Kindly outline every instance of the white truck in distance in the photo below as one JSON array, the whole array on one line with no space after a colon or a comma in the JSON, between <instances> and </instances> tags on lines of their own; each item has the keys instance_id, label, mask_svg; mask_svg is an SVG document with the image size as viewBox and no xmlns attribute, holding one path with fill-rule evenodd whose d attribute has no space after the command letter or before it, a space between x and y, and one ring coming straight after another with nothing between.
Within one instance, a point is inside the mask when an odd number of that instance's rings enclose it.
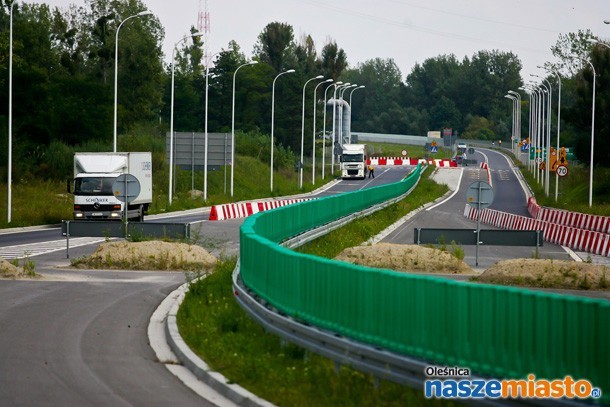
<instances>
[{"instance_id":1,"label":"white truck in distance","mask_svg":"<svg viewBox=\"0 0 610 407\"><path fill-rule=\"evenodd\" d=\"M344 179L349 179L358 178L365 179L366 160L365 151L366 145L362 144L344 144L342 147L342 154L340 157L340 161L341 177Z\"/></svg>"},{"instance_id":2,"label":"white truck in distance","mask_svg":"<svg viewBox=\"0 0 610 407\"><path fill-rule=\"evenodd\" d=\"M113 191L113 185L118 176L125 174L131 174L140 182L140 194L129 203L127 213L128 218L143 221L143 216L147 214L149 206L152 201L152 161L150 152L120 152L118 153L75 153L74 160L74 219L79 220L85 219L102 220L122 220L125 204L114 195L119 195L120 191Z\"/></svg>"}]
</instances>

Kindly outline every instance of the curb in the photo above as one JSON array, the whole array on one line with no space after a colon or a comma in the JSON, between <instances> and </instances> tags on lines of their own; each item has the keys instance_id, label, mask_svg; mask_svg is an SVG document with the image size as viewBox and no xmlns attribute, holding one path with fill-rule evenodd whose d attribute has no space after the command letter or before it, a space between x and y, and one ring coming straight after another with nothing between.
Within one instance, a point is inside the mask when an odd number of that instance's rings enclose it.
<instances>
[{"instance_id":1,"label":"curb","mask_svg":"<svg viewBox=\"0 0 610 407\"><path fill-rule=\"evenodd\" d=\"M198 356L189 348L180 335L177 324L176 315L188 289L188 283L185 283L168 295L154 312L149 322L148 333L150 344L159 360L163 364L187 386L203 398L217 406L225 406L270 407L274 405L243 388L236 384L232 383L220 373L214 371Z\"/></svg>"}]
</instances>

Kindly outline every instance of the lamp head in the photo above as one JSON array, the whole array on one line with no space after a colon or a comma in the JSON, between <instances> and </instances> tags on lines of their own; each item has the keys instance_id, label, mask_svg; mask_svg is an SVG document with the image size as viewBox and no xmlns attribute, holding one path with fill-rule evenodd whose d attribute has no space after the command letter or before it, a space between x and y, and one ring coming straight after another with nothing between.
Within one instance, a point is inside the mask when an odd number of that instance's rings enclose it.
<instances>
[{"instance_id":1,"label":"lamp head","mask_svg":"<svg viewBox=\"0 0 610 407\"><path fill-rule=\"evenodd\" d=\"M331 78L329 79L328 79L321 83L323 83L333 82L334 80Z\"/></svg>"},{"instance_id":2,"label":"lamp head","mask_svg":"<svg viewBox=\"0 0 610 407\"><path fill-rule=\"evenodd\" d=\"M257 60L253 60L248 63L250 65L258 64L258 61Z\"/></svg>"},{"instance_id":3,"label":"lamp head","mask_svg":"<svg viewBox=\"0 0 610 407\"><path fill-rule=\"evenodd\" d=\"M588 38L585 40L589 43L593 44L597 44L600 42L597 39L593 38Z\"/></svg>"},{"instance_id":4,"label":"lamp head","mask_svg":"<svg viewBox=\"0 0 610 407\"><path fill-rule=\"evenodd\" d=\"M322 79L325 77L323 75L319 75L314 78L316 79Z\"/></svg>"},{"instance_id":5,"label":"lamp head","mask_svg":"<svg viewBox=\"0 0 610 407\"><path fill-rule=\"evenodd\" d=\"M136 15L138 16L142 16L151 15L153 14L151 11L147 10L140 12Z\"/></svg>"},{"instance_id":6,"label":"lamp head","mask_svg":"<svg viewBox=\"0 0 610 407\"><path fill-rule=\"evenodd\" d=\"M361 85L357 88L365 88L365 85Z\"/></svg>"},{"instance_id":7,"label":"lamp head","mask_svg":"<svg viewBox=\"0 0 610 407\"><path fill-rule=\"evenodd\" d=\"M339 81L334 84L336 85L341 85L344 83L341 81Z\"/></svg>"},{"instance_id":8,"label":"lamp head","mask_svg":"<svg viewBox=\"0 0 610 407\"><path fill-rule=\"evenodd\" d=\"M284 72L286 73L294 73L295 71L295 69L290 69L286 71Z\"/></svg>"}]
</instances>

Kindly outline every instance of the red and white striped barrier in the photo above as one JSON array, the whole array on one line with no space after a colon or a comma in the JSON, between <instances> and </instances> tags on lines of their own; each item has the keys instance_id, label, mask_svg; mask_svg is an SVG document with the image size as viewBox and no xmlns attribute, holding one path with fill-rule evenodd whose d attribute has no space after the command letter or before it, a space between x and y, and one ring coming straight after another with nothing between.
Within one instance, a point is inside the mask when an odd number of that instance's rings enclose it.
<instances>
[{"instance_id":1,"label":"red and white striped barrier","mask_svg":"<svg viewBox=\"0 0 610 407\"><path fill-rule=\"evenodd\" d=\"M247 217L253 214L289 205L296 203L313 199L314 198L296 198L292 199L265 201L256 201L241 203L233 203L217 205L212 206L210 212L209 220L221 220Z\"/></svg>"},{"instance_id":2,"label":"red and white striped barrier","mask_svg":"<svg viewBox=\"0 0 610 407\"><path fill-rule=\"evenodd\" d=\"M481 222L487 224L506 229L519 230L543 230L543 240L553 243L569 247L573 249L599 255L606 256L610 255L610 234L590 230L586 230L532 218L517 215L490 209L482 209L480 215ZM464 216L472 220L476 220L478 210L467 204L464 211Z\"/></svg>"},{"instance_id":3,"label":"red and white striped barrier","mask_svg":"<svg viewBox=\"0 0 610 407\"><path fill-rule=\"evenodd\" d=\"M392 166L415 166L419 164L419 163L433 165L439 167L457 167L457 163L455 161L447 159L430 159L428 160L421 158L422 159L405 157L406 158L394 157L372 157L366 160L367 165Z\"/></svg>"},{"instance_id":4,"label":"red and white striped barrier","mask_svg":"<svg viewBox=\"0 0 610 407\"><path fill-rule=\"evenodd\" d=\"M528 210L531 216L537 219L557 224L564 225L576 228L581 229L606 233L610 233L610 217L598 215L593 215L546 207L542 207L537 204L534 197L530 197L528 201Z\"/></svg>"}]
</instances>

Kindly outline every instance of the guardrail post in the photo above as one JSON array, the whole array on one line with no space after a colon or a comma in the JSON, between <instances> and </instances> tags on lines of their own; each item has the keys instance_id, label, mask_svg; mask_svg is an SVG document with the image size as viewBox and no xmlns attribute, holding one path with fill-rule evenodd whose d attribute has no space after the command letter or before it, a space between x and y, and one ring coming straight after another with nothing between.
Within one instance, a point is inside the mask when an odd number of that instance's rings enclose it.
<instances>
[{"instance_id":1,"label":"guardrail post","mask_svg":"<svg viewBox=\"0 0 610 407\"><path fill-rule=\"evenodd\" d=\"M66 258L69 258L69 245L70 227L70 222L68 219L66 222L65 220L66 226Z\"/></svg>"}]
</instances>

